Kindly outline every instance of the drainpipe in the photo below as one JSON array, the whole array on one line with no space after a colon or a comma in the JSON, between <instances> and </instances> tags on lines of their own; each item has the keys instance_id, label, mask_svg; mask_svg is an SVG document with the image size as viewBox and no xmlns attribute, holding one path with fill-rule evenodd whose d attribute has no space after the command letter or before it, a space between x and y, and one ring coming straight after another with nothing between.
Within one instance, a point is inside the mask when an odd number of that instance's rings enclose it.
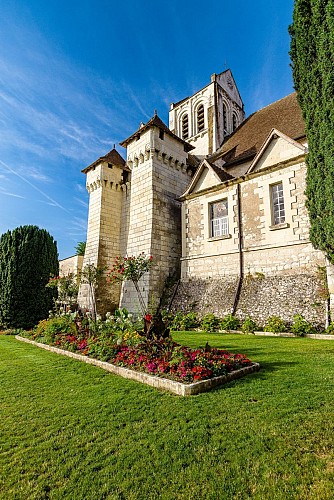
<instances>
[{"instance_id":1,"label":"drainpipe","mask_svg":"<svg viewBox=\"0 0 334 500\"><path fill-rule=\"evenodd\" d=\"M239 263L239 277L233 305L232 310L232 314L234 315L236 311L238 304L241 292L243 281L244 272L244 268L242 242L243 237L242 230L242 216L241 197L241 193L240 182L237 185L237 213L238 235L238 241Z\"/></svg>"}]
</instances>

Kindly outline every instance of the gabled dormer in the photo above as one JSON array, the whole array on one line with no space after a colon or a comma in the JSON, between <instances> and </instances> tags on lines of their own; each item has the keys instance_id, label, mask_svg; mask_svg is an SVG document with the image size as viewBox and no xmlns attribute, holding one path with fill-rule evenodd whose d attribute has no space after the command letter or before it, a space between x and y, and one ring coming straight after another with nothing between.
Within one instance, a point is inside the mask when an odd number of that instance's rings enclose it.
<instances>
[{"instance_id":1,"label":"gabled dormer","mask_svg":"<svg viewBox=\"0 0 334 500\"><path fill-rule=\"evenodd\" d=\"M280 164L293 159L303 156L307 153L307 147L274 128L273 128L252 162L247 172L249 173L265 169L274 165Z\"/></svg>"},{"instance_id":2,"label":"gabled dormer","mask_svg":"<svg viewBox=\"0 0 334 500\"><path fill-rule=\"evenodd\" d=\"M202 191L218 185L229 180L233 179L233 176L227 173L222 167L218 167L208 161L209 160L204 159L198 168L188 188L182 196L182 198L188 195Z\"/></svg>"}]
</instances>

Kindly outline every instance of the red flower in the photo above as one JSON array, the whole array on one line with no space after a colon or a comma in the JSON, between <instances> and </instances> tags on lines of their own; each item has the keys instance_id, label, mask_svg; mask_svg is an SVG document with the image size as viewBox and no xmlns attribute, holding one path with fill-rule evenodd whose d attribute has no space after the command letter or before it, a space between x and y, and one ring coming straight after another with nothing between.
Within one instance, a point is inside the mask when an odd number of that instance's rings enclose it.
<instances>
[{"instance_id":1,"label":"red flower","mask_svg":"<svg viewBox=\"0 0 334 500\"><path fill-rule=\"evenodd\" d=\"M145 315L145 320L147 321L151 321L152 317L152 315L148 313Z\"/></svg>"}]
</instances>

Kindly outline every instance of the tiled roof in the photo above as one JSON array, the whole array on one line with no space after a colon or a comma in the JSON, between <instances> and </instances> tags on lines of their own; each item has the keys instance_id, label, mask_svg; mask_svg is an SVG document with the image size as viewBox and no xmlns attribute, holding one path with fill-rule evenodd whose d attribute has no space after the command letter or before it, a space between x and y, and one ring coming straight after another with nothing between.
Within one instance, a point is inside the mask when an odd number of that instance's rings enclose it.
<instances>
[{"instance_id":1,"label":"tiled roof","mask_svg":"<svg viewBox=\"0 0 334 500\"><path fill-rule=\"evenodd\" d=\"M305 137L305 128L299 105L298 105L296 93L293 93L271 104L249 116L209 159L213 162L221 158L225 163L223 168L229 168L227 166L253 159L265 141L272 129L275 128L289 137L296 140Z\"/></svg>"},{"instance_id":2,"label":"tiled roof","mask_svg":"<svg viewBox=\"0 0 334 500\"><path fill-rule=\"evenodd\" d=\"M129 170L127 166L126 168L125 161L117 151L114 147L110 152L106 154L106 155L99 158L94 162L81 171L86 174L90 169L94 167L98 164L102 162L107 162L113 165L118 166L126 170Z\"/></svg>"},{"instance_id":3,"label":"tiled roof","mask_svg":"<svg viewBox=\"0 0 334 500\"><path fill-rule=\"evenodd\" d=\"M165 132L167 134L180 142L184 144L186 152L191 150L195 148L187 142L183 140L172 132L170 130L159 117L155 114L147 123L139 127L137 131L129 137L120 143L120 146L127 147L128 143L150 128L154 126Z\"/></svg>"},{"instance_id":4,"label":"tiled roof","mask_svg":"<svg viewBox=\"0 0 334 500\"><path fill-rule=\"evenodd\" d=\"M224 182L230 180L234 178L235 177L225 171L223 167L220 167L210 162L208 162L215 172L219 177L222 182Z\"/></svg>"}]
</instances>

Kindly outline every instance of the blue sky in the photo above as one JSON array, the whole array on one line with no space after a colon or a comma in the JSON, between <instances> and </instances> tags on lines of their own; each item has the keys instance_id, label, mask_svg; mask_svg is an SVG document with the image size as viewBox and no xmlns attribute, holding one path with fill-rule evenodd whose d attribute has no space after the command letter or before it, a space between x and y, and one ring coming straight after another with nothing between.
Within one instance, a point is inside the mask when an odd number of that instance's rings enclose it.
<instances>
[{"instance_id":1,"label":"blue sky","mask_svg":"<svg viewBox=\"0 0 334 500\"><path fill-rule=\"evenodd\" d=\"M109 0L8 0L1 5L0 30L0 234L21 225L34 224L49 231L57 241L60 259L73 255L76 244L86 238L88 198L85 188L85 177L81 170L111 149L114 143L123 157L126 151L117 144L130 135L157 110L160 117L168 124L169 103L178 101L209 83L211 74L231 69L244 102L247 115L293 91L289 55L288 26L292 19L293 0L256 0L208 0L204 2L186 0L159 2L151 0L131 0L120 2Z\"/></svg>"}]
</instances>

